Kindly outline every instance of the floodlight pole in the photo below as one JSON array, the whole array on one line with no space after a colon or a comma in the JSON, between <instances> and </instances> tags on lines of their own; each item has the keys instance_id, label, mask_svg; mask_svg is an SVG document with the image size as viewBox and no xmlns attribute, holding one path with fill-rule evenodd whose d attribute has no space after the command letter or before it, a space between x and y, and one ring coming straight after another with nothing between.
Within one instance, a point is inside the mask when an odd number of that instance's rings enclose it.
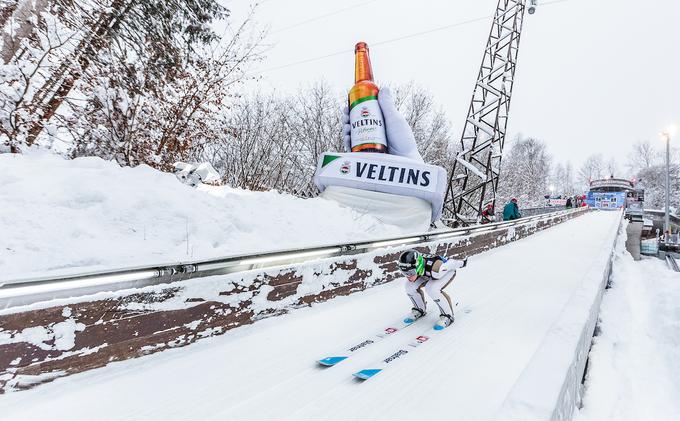
<instances>
[{"instance_id":1,"label":"floodlight pole","mask_svg":"<svg viewBox=\"0 0 680 421\"><path fill-rule=\"evenodd\" d=\"M670 232L669 210L670 206L670 145L670 140L671 136L669 131L662 133L666 141L666 174L665 197L665 232Z\"/></svg>"}]
</instances>

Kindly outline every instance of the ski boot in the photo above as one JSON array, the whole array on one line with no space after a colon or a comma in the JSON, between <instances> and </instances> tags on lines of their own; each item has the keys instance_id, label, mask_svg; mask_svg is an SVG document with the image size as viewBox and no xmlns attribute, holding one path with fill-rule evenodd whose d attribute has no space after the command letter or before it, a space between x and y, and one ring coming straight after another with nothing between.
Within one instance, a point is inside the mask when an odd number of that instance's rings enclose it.
<instances>
[{"instance_id":1,"label":"ski boot","mask_svg":"<svg viewBox=\"0 0 680 421\"><path fill-rule=\"evenodd\" d=\"M412 308L411 314L404 319L404 323L411 324L415 322L417 320L425 315L424 311L418 308L414 307L415 308Z\"/></svg>"},{"instance_id":2,"label":"ski boot","mask_svg":"<svg viewBox=\"0 0 680 421\"><path fill-rule=\"evenodd\" d=\"M443 330L454 322L454 318L453 315L442 314L440 317L439 321L433 326L434 330Z\"/></svg>"}]
</instances>

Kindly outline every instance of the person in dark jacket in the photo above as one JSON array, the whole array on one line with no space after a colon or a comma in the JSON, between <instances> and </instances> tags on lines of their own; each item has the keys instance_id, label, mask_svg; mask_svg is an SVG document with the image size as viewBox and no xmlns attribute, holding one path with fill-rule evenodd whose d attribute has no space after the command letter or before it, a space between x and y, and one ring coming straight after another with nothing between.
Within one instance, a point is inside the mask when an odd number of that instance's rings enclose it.
<instances>
[{"instance_id":1,"label":"person in dark jacket","mask_svg":"<svg viewBox=\"0 0 680 421\"><path fill-rule=\"evenodd\" d=\"M506 221L517 219L521 217L518 206L516 198L512 198L511 201L506 204L503 211L503 220Z\"/></svg>"},{"instance_id":2,"label":"person in dark jacket","mask_svg":"<svg viewBox=\"0 0 680 421\"><path fill-rule=\"evenodd\" d=\"M572 198L570 197L568 197L566 201L566 207L567 209L571 209L573 207Z\"/></svg>"}]
</instances>

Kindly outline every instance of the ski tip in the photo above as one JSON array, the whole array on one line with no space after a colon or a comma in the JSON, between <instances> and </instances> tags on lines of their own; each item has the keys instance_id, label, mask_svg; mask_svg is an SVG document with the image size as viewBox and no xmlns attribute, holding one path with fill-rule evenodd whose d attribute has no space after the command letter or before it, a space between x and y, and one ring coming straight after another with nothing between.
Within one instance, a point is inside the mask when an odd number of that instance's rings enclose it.
<instances>
[{"instance_id":1,"label":"ski tip","mask_svg":"<svg viewBox=\"0 0 680 421\"><path fill-rule=\"evenodd\" d=\"M370 378L379 373L383 369L365 369L353 374L356 377L363 380L366 380Z\"/></svg>"},{"instance_id":2,"label":"ski tip","mask_svg":"<svg viewBox=\"0 0 680 421\"><path fill-rule=\"evenodd\" d=\"M347 358L346 356L336 356L332 357L328 357L318 360L318 363L325 366L333 366Z\"/></svg>"}]
</instances>

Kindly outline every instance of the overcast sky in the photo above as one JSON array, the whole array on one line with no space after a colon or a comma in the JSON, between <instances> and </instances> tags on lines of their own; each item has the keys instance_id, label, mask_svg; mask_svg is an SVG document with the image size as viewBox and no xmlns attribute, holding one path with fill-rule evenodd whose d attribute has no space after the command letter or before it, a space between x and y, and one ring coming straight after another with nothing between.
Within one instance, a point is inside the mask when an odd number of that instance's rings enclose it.
<instances>
[{"instance_id":1,"label":"overcast sky","mask_svg":"<svg viewBox=\"0 0 680 421\"><path fill-rule=\"evenodd\" d=\"M623 169L633 142L648 139L662 146L657 133L670 124L680 125L680 0L567 0L542 6L534 15L527 15L522 35L508 129L510 138L519 133L544 139L556 163L570 161L578 168L589 154L602 153L606 158L615 157ZM341 93L353 85L353 46L358 41L368 42L375 76L379 84L401 84L412 80L431 91L454 125L454 138L458 141L487 38L497 0L343 0L264 0L256 14L257 23L271 26L267 42L272 44L265 61L256 67L263 71L262 91L292 92L312 81L324 79ZM480 20L388 43L380 42L476 19ZM224 2L238 17L249 2L229 0ZM282 68L278 67L325 55L333 56ZM680 130L675 141L680 145Z\"/></svg>"}]
</instances>

